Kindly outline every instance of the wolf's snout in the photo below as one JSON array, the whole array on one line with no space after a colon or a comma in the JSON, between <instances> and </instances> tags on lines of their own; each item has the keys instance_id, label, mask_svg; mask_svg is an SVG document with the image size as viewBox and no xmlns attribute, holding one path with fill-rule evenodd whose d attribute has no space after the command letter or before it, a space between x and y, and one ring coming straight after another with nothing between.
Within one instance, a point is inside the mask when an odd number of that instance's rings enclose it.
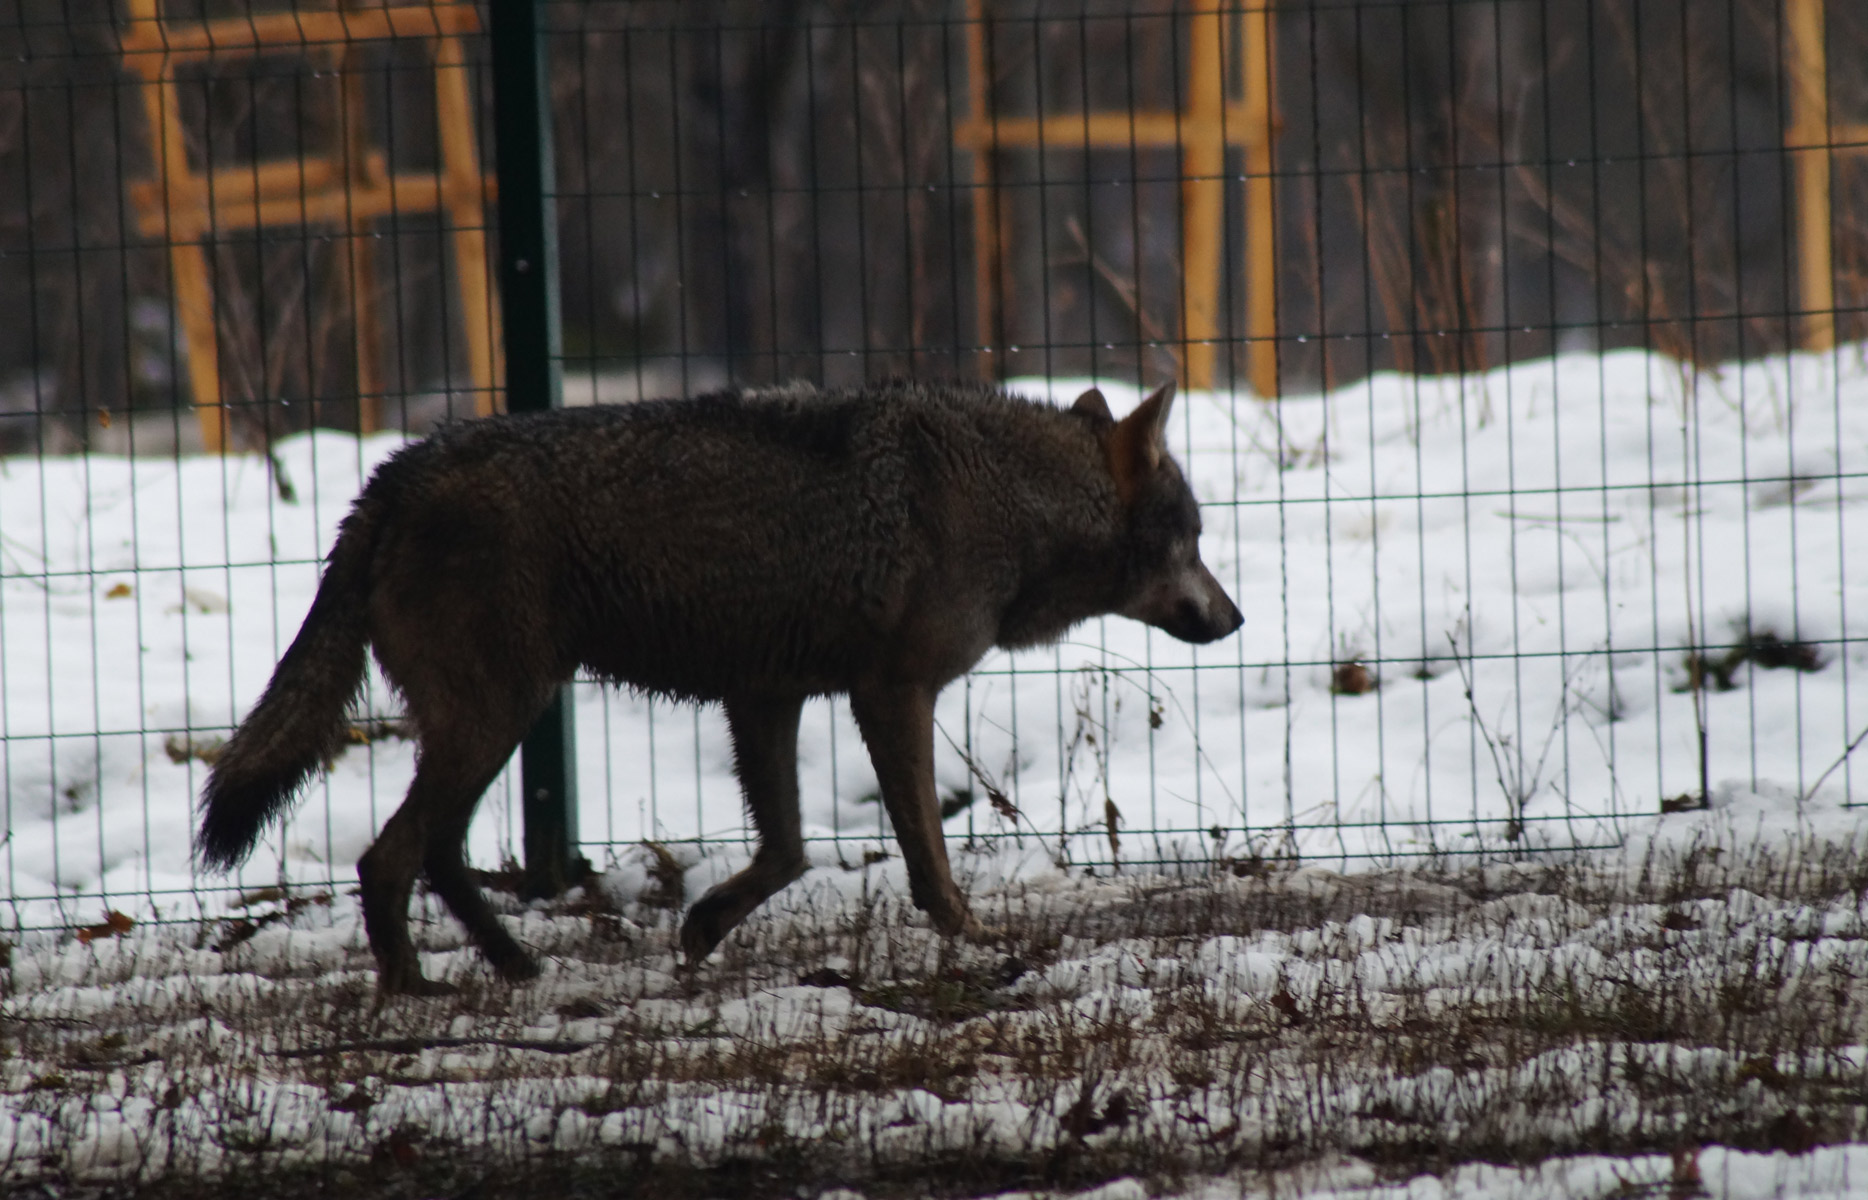
<instances>
[{"instance_id":1,"label":"wolf's snout","mask_svg":"<svg viewBox=\"0 0 1868 1200\"><path fill-rule=\"evenodd\" d=\"M1127 610L1127 614L1163 630L1179 640L1197 644L1210 643L1231 634L1243 624L1243 615L1218 582L1204 566L1199 564L1145 594L1139 604Z\"/></svg>"},{"instance_id":2,"label":"wolf's snout","mask_svg":"<svg viewBox=\"0 0 1868 1200\"><path fill-rule=\"evenodd\" d=\"M1221 618L1222 629L1218 636L1224 637L1239 629L1243 625L1244 619L1242 613L1230 598L1222 593L1220 599L1224 607L1224 614Z\"/></svg>"},{"instance_id":3,"label":"wolf's snout","mask_svg":"<svg viewBox=\"0 0 1868 1200\"><path fill-rule=\"evenodd\" d=\"M1180 603L1174 624L1166 630L1181 640L1196 644L1209 643L1228 636L1243 624L1243 616L1231 599L1221 591L1203 603L1200 599L1186 598Z\"/></svg>"}]
</instances>

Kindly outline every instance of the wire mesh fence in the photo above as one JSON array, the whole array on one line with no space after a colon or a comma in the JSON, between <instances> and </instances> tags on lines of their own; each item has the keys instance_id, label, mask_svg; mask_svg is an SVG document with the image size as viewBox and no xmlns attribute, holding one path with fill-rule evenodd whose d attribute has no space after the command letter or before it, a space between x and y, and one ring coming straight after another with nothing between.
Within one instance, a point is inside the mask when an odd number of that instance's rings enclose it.
<instances>
[{"instance_id":1,"label":"wire mesh fence","mask_svg":"<svg viewBox=\"0 0 1868 1200\"><path fill-rule=\"evenodd\" d=\"M1865 715L1861 569L1849 570L1868 429L1860 151L1868 142L1863 13L1822 0L1481 0L1255 4L644 2L545 5L564 404L614 403L792 380L851 387L893 376L991 378L1065 404L1094 382L1122 409L1157 381L1181 381L1170 440L1205 506L1204 554L1248 617L1239 636L1198 651L1118 618L1083 626L1056 647L993 656L941 698L936 768L950 840L979 871L1179 864L1250 872L1270 860L1513 854L1613 843L1633 817L1716 802L1726 787L1854 802ZM372 467L411 436L506 404L488 9L470 4L11 3L0 109L0 271L17 315L0 330L0 708L8 920L17 929L194 912L261 883L341 883L414 770L396 697L373 679L344 755L234 882L194 872L188 827L206 767L299 626L341 516ZM575 706L583 851L627 880L670 862L722 873L749 848L720 714L580 681ZM888 845L874 777L844 702L811 705L799 753L807 830L817 866L869 870ZM515 768L489 792L471 846L484 866L511 860L522 843Z\"/></svg>"}]
</instances>

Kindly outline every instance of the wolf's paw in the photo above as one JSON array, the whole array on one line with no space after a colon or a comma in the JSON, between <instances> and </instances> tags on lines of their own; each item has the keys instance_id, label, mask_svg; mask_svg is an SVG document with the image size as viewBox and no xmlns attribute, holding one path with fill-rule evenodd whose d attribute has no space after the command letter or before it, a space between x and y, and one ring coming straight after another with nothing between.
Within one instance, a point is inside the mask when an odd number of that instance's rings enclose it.
<instances>
[{"instance_id":1,"label":"wolf's paw","mask_svg":"<svg viewBox=\"0 0 1868 1200\"><path fill-rule=\"evenodd\" d=\"M684 963L691 968L697 966L708 956L730 930L723 921L730 904L711 894L704 897L691 908L682 925L679 941Z\"/></svg>"},{"instance_id":2,"label":"wolf's paw","mask_svg":"<svg viewBox=\"0 0 1868 1200\"><path fill-rule=\"evenodd\" d=\"M941 936L947 938L959 938L971 941L991 942L1002 936L1002 932L996 927L981 922L963 905L944 906L947 911L928 910L928 919L934 930Z\"/></svg>"},{"instance_id":3,"label":"wolf's paw","mask_svg":"<svg viewBox=\"0 0 1868 1200\"><path fill-rule=\"evenodd\" d=\"M969 916L968 923L963 935L967 940L983 944L998 945L1005 943L1011 935L1005 927L996 923L983 922Z\"/></svg>"},{"instance_id":4,"label":"wolf's paw","mask_svg":"<svg viewBox=\"0 0 1868 1200\"><path fill-rule=\"evenodd\" d=\"M957 928L945 932L945 936L958 937L970 942L985 944L999 944L1007 938L1007 931L1000 925L983 922L969 912L964 917Z\"/></svg>"}]
</instances>

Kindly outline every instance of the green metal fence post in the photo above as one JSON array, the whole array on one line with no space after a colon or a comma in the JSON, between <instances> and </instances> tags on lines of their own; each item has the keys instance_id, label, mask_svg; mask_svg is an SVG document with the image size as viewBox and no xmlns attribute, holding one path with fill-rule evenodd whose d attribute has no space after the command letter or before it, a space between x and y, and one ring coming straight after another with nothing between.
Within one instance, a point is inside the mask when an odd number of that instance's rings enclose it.
<instances>
[{"instance_id":1,"label":"green metal fence post","mask_svg":"<svg viewBox=\"0 0 1868 1200\"><path fill-rule=\"evenodd\" d=\"M490 0L490 38L499 203L499 265L506 372L506 405L509 412L544 410L562 405L561 350L554 160L544 52L537 0ZM571 685L563 686L521 745L526 894L535 897L554 896L574 882L585 867L577 851L574 714Z\"/></svg>"}]
</instances>

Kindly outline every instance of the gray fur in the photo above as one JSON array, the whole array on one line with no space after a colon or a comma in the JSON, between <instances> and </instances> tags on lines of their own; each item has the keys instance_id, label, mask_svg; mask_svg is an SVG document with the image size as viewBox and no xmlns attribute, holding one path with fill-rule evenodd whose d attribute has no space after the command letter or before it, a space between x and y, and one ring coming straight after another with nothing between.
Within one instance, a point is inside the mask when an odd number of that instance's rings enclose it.
<instances>
[{"instance_id":1,"label":"gray fur","mask_svg":"<svg viewBox=\"0 0 1868 1200\"><path fill-rule=\"evenodd\" d=\"M683 949L697 961L764 899L804 871L795 764L798 711L805 697L846 692L871 752L918 903L947 934L973 927L945 860L932 774L933 698L990 649L1045 643L1090 616L1124 612L1193 642L1227 635L1243 620L1197 556L1198 507L1160 438L1172 391L1164 388L1120 424L1094 391L1065 411L972 384L897 383L852 390L780 389L492 418L454 425L397 453L376 472L345 521L311 612L264 694L208 777L198 849L211 867L237 864L341 738L344 709L362 677L366 644L404 698L421 747L410 794L359 864L366 925L386 991L430 992L407 932L406 907L416 874L424 874L503 976L525 980L538 970L495 917L467 871L463 841L476 802L557 686L577 671L669 697L725 703L740 781L762 842L752 865L699 900L683 925Z\"/></svg>"}]
</instances>

